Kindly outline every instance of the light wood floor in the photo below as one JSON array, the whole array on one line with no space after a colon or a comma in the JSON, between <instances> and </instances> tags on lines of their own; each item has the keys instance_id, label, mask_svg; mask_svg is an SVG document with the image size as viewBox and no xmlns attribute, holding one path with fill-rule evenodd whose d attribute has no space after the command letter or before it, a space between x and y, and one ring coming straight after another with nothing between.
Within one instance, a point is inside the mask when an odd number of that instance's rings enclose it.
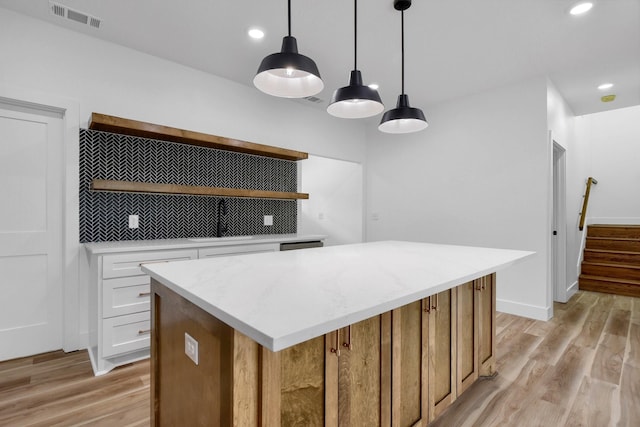
<instances>
[{"instance_id":1,"label":"light wood floor","mask_svg":"<svg viewBox=\"0 0 640 427\"><path fill-rule=\"evenodd\" d=\"M500 313L497 319L497 375L494 379L478 381L449 408L433 425L438 427L481 426L513 426L524 427L587 426L600 427L615 426L640 427L640 298L580 291L566 304L554 304L554 319L546 323Z\"/></svg>"},{"instance_id":2,"label":"light wood floor","mask_svg":"<svg viewBox=\"0 0 640 427\"><path fill-rule=\"evenodd\" d=\"M555 304L555 317L548 323L498 313L497 325L498 375L492 379L478 381L432 425L439 427L482 426L546 427L567 426L621 426L640 427L640 298L635 298L579 291L567 305ZM57 352L0 363L0 426L149 426L149 361L141 362L119 368L102 377L93 377L87 353L83 351L67 354Z\"/></svg>"}]
</instances>

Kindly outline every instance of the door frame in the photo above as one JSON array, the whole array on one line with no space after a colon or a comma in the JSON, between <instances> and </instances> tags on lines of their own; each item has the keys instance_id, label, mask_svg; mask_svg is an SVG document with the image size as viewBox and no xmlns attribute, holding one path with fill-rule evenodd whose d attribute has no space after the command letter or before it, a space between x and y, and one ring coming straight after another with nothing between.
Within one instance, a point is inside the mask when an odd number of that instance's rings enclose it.
<instances>
[{"instance_id":1,"label":"door frame","mask_svg":"<svg viewBox=\"0 0 640 427\"><path fill-rule=\"evenodd\" d=\"M550 209L551 221L549 233L550 237L550 249L549 253L550 259L551 281L553 300L564 303L568 301L566 269L566 248L567 232L566 227L567 223L566 218L566 149L554 139L550 132L549 136L552 153L551 175L552 173L551 205ZM555 230L558 235L552 235Z\"/></svg>"},{"instance_id":2,"label":"door frame","mask_svg":"<svg viewBox=\"0 0 640 427\"><path fill-rule=\"evenodd\" d=\"M81 339L80 332L79 261L82 246L79 242L79 137L79 101L74 99L52 94L43 93L25 88L0 85L0 101L6 104L37 110L61 113L63 125L63 139L64 149L62 165L63 173L63 206L62 210L63 222L62 242L63 248L62 284L63 300L63 350L67 352L85 348L88 343L88 331L84 331L84 339Z\"/></svg>"}]
</instances>

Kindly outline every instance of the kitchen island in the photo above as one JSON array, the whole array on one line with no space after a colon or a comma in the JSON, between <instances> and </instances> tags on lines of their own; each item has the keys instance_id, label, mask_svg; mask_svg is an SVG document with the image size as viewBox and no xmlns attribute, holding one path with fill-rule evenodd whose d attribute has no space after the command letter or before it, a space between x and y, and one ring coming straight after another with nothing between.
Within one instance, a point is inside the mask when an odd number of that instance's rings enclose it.
<instances>
[{"instance_id":1,"label":"kitchen island","mask_svg":"<svg viewBox=\"0 0 640 427\"><path fill-rule=\"evenodd\" d=\"M256 254L142 266L152 279L152 416L154 425L323 426L427 425L480 376L495 373L495 272L527 257L532 252L406 242L379 242L286 252Z\"/></svg>"}]
</instances>

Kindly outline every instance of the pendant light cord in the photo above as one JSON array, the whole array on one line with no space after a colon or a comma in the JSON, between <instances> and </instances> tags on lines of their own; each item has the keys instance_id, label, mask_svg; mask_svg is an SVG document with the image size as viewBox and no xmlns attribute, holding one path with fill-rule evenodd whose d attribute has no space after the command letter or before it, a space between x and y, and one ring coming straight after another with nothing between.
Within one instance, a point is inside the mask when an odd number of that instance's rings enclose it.
<instances>
[{"instance_id":1,"label":"pendant light cord","mask_svg":"<svg viewBox=\"0 0 640 427\"><path fill-rule=\"evenodd\" d=\"M404 56L405 58L404 37L404 10L402 10L401 13L401 56L402 62L401 60L402 65L401 74L402 78L401 79L401 92L403 96L405 93L405 63Z\"/></svg>"},{"instance_id":2,"label":"pendant light cord","mask_svg":"<svg viewBox=\"0 0 640 427\"><path fill-rule=\"evenodd\" d=\"M290 38L291 34L291 0L288 0L288 35Z\"/></svg>"},{"instance_id":3,"label":"pendant light cord","mask_svg":"<svg viewBox=\"0 0 640 427\"><path fill-rule=\"evenodd\" d=\"M357 0L354 0L354 70L357 70Z\"/></svg>"}]
</instances>

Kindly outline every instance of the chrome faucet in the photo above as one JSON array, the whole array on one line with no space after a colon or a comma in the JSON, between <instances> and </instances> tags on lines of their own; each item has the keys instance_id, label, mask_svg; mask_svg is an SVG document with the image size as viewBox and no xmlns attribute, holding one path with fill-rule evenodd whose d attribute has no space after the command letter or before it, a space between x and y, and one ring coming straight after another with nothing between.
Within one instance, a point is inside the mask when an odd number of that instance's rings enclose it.
<instances>
[{"instance_id":1,"label":"chrome faucet","mask_svg":"<svg viewBox=\"0 0 640 427\"><path fill-rule=\"evenodd\" d=\"M225 221L228 210L226 202L224 199L220 199L218 203L217 210L217 222L216 237L222 237L224 233L228 231L228 223Z\"/></svg>"}]
</instances>

